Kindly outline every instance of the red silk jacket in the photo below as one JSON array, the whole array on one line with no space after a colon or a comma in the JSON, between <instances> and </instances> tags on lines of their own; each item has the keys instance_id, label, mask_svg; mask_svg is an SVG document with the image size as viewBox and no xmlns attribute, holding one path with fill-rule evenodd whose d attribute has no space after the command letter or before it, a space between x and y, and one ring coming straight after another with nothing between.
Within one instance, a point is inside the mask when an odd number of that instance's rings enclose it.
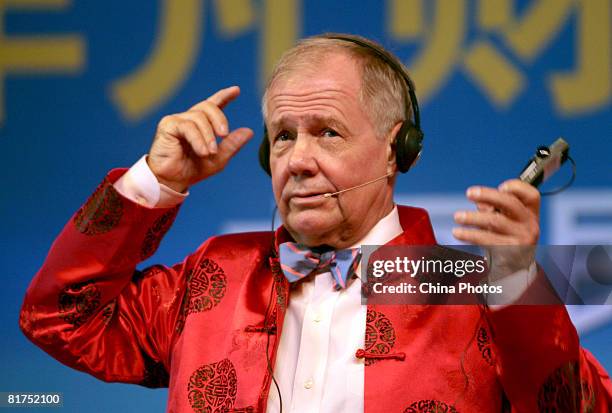
<instances>
[{"instance_id":1,"label":"red silk jacket","mask_svg":"<svg viewBox=\"0 0 612 413\"><path fill-rule=\"evenodd\" d=\"M289 237L281 228L276 237L270 232L238 234L210 238L183 262L172 267L157 265L138 272L136 265L153 254L175 217L178 209L148 209L122 197L111 185L123 172L118 170L112 172L66 225L28 289L20 316L20 328L35 344L66 365L89 373L103 380L135 383L150 387L169 387L168 412L265 412L271 381L266 353L273 367L289 296L289 287L274 257L275 241ZM592 356L579 346L578 336L563 306L512 306L493 312L478 306L368 306L364 348L356 351L355 357L365 359L365 412L609 412L612 405L612 386L608 375ZM436 243L426 211L414 208L398 207L404 233L389 243L393 245L430 245Z\"/></svg>"}]
</instances>

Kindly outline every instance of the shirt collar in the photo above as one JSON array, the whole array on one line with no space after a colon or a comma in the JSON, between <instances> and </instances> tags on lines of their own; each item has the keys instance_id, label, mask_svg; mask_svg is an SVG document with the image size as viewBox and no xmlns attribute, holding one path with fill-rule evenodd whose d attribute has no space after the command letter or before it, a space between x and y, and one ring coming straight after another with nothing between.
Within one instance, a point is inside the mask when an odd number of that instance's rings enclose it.
<instances>
[{"instance_id":1,"label":"shirt collar","mask_svg":"<svg viewBox=\"0 0 612 413\"><path fill-rule=\"evenodd\" d=\"M396 205L394 205L392 211L384 217L367 233L365 237L355 244L350 247L353 248L358 248L364 245L384 245L399 235L402 234L403 230L400 224L399 213Z\"/></svg>"}]
</instances>

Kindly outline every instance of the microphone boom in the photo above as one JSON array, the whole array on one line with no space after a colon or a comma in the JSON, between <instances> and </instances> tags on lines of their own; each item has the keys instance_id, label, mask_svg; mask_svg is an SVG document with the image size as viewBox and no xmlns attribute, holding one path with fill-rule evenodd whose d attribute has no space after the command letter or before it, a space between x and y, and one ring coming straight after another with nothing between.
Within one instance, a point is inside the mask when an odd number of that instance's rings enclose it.
<instances>
[{"instance_id":1,"label":"microphone boom","mask_svg":"<svg viewBox=\"0 0 612 413\"><path fill-rule=\"evenodd\" d=\"M392 175L394 173L390 172L378 178L372 180L346 189L331 193L326 193L321 195L325 198L329 198L333 196L337 196L337 195L351 190L360 188L375 182L379 181L388 177Z\"/></svg>"}]
</instances>

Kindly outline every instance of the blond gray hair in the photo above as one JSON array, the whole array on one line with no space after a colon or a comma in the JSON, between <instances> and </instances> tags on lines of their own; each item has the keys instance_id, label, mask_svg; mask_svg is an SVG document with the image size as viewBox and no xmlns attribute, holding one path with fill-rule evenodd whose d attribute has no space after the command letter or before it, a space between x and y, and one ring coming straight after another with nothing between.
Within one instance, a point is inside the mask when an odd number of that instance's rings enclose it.
<instances>
[{"instance_id":1,"label":"blond gray hair","mask_svg":"<svg viewBox=\"0 0 612 413\"><path fill-rule=\"evenodd\" d=\"M360 102L364 107L375 127L378 136L382 138L388 134L395 124L405 120L411 108L405 105L410 105L410 101L406 95L406 82L394 68L370 48L350 41L334 38L334 34L325 34L304 39L283 54L275 67L267 84L262 100L262 113L265 121L267 117L267 109L268 93L277 81L295 72L315 69L317 64L323 63L325 57L332 53L345 53L356 60L361 72ZM348 36L368 44L386 54L386 58L395 60L397 64L404 72L408 76L405 66L394 56L377 43L359 36Z\"/></svg>"}]
</instances>

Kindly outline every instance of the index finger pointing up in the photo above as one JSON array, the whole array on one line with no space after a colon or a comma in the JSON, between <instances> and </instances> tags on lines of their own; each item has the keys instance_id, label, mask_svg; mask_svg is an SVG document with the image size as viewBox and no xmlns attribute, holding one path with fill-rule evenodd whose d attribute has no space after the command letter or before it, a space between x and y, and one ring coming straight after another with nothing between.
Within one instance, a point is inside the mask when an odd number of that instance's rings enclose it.
<instances>
[{"instance_id":1,"label":"index finger pointing up","mask_svg":"<svg viewBox=\"0 0 612 413\"><path fill-rule=\"evenodd\" d=\"M237 86L230 86L232 87L225 88L218 91L205 100L197 104L190 108L190 110L201 110L204 102L210 102L222 109L229 103L239 96L240 92L240 88Z\"/></svg>"}]
</instances>

